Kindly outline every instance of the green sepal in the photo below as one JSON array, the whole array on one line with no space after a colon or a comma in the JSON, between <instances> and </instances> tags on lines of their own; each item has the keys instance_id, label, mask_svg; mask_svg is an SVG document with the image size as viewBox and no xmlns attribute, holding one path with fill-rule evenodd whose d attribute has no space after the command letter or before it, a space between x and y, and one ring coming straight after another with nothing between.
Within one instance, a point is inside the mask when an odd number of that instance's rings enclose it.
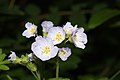
<instances>
[{"instance_id":1,"label":"green sepal","mask_svg":"<svg viewBox=\"0 0 120 80\"><path fill-rule=\"evenodd\" d=\"M31 62L29 62L26 66L29 70L33 71L37 71L37 68L35 64Z\"/></svg>"},{"instance_id":2,"label":"green sepal","mask_svg":"<svg viewBox=\"0 0 120 80\"><path fill-rule=\"evenodd\" d=\"M21 58L20 58L22 63L25 64L29 62L29 59L27 53L26 55L22 55Z\"/></svg>"},{"instance_id":3,"label":"green sepal","mask_svg":"<svg viewBox=\"0 0 120 80\"><path fill-rule=\"evenodd\" d=\"M0 65L0 69L3 70L9 70L9 67L5 65Z\"/></svg>"}]
</instances>

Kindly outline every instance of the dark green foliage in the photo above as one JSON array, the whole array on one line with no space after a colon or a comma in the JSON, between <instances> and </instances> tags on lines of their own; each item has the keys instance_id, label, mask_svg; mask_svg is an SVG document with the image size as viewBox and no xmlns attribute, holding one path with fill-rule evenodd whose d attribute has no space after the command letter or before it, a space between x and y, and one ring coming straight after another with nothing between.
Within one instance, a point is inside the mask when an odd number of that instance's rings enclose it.
<instances>
[{"instance_id":1,"label":"dark green foliage","mask_svg":"<svg viewBox=\"0 0 120 80\"><path fill-rule=\"evenodd\" d=\"M5 55L2 51L2 49L0 49L0 70L9 70L9 67L5 65L7 64L11 63L7 60L5 60L6 54Z\"/></svg>"},{"instance_id":2,"label":"dark green foliage","mask_svg":"<svg viewBox=\"0 0 120 80\"><path fill-rule=\"evenodd\" d=\"M73 23L72 24L76 25L76 24L80 27L85 27L86 26L86 22L85 15L81 10L81 9L80 5L76 5L72 6L72 13L69 20Z\"/></svg>"},{"instance_id":3,"label":"dark green foliage","mask_svg":"<svg viewBox=\"0 0 120 80\"><path fill-rule=\"evenodd\" d=\"M26 13L27 15L28 13L27 21L32 22L35 24L38 24L39 22L39 16L41 11L40 10L37 6L33 4L28 4L30 5L27 5L25 9Z\"/></svg>"},{"instance_id":4,"label":"dark green foliage","mask_svg":"<svg viewBox=\"0 0 120 80\"><path fill-rule=\"evenodd\" d=\"M88 23L88 29L93 29L102 24L106 21L116 16L120 15L120 10L108 9L103 9L103 10L98 12L94 14L93 12L93 15L91 17L89 22Z\"/></svg>"},{"instance_id":5,"label":"dark green foliage","mask_svg":"<svg viewBox=\"0 0 120 80\"><path fill-rule=\"evenodd\" d=\"M60 77L64 77L59 79L60 80L109 80L116 72L120 70L120 36L120 0L99 0L101 1L95 0L56 0L50 1L52 0L25 0L23 1L15 0L15 3L11 6L10 7L10 2L14 0L0 0L0 48L1 48L6 52L4 54L1 49L0 50L0 80L6 80L6 75L8 75L15 80L34 80L34 78L28 70L24 67L19 65L15 65L9 64L8 57L10 51L13 50L17 52L18 52L17 56L19 56L26 52L31 54L31 45L33 41L34 43L34 38L30 38L29 40L22 36L22 33L25 29L24 25L28 21L35 24L39 27L38 31L41 32L42 30L40 23L45 20L49 20L51 21L56 25L64 25L67 21L71 22L73 26L78 25L78 27L83 27L85 28L85 32L88 36L88 44L87 42L85 50L73 48L76 47L70 44L72 43L66 42L68 43L64 46L69 46L72 50L72 54L68 59L67 61L60 61ZM57 80L53 77L55 77L55 66L54 62L57 60L51 58L50 62L44 62L43 64L39 63L39 67L40 67L44 66L43 70L47 70L42 75L46 75L46 79L51 78L48 80ZM120 80L120 76L119 74L112 80ZM4 71L4 70L8 70L9 71ZM9 69L10 66L10 71Z\"/></svg>"},{"instance_id":6,"label":"dark green foliage","mask_svg":"<svg viewBox=\"0 0 120 80\"><path fill-rule=\"evenodd\" d=\"M53 21L54 21L54 24L59 24L60 22L61 16L59 15L59 11L57 7L51 7L50 9L50 13L47 18L48 20Z\"/></svg>"}]
</instances>

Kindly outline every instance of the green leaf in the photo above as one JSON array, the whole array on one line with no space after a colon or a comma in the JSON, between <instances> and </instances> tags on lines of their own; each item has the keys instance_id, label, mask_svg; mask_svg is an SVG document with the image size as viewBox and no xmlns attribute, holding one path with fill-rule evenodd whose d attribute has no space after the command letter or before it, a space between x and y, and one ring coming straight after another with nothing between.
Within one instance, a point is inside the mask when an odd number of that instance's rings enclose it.
<instances>
[{"instance_id":1,"label":"green leaf","mask_svg":"<svg viewBox=\"0 0 120 80\"><path fill-rule=\"evenodd\" d=\"M57 79L55 78L51 78L47 80L71 80L67 78L61 78Z\"/></svg>"},{"instance_id":2,"label":"green leaf","mask_svg":"<svg viewBox=\"0 0 120 80\"><path fill-rule=\"evenodd\" d=\"M0 61L3 61L6 56L5 54L1 54L0 57Z\"/></svg>"},{"instance_id":3,"label":"green leaf","mask_svg":"<svg viewBox=\"0 0 120 80\"><path fill-rule=\"evenodd\" d=\"M0 65L0 69L3 70L9 70L9 67L5 65Z\"/></svg>"},{"instance_id":4,"label":"green leaf","mask_svg":"<svg viewBox=\"0 0 120 80\"><path fill-rule=\"evenodd\" d=\"M0 62L0 66L2 64L9 64L11 62L7 60L3 60L5 61Z\"/></svg>"},{"instance_id":5,"label":"green leaf","mask_svg":"<svg viewBox=\"0 0 120 80\"><path fill-rule=\"evenodd\" d=\"M2 53L2 49L0 49L0 56Z\"/></svg>"},{"instance_id":6,"label":"green leaf","mask_svg":"<svg viewBox=\"0 0 120 80\"><path fill-rule=\"evenodd\" d=\"M106 21L118 15L120 15L120 10L104 9L106 10L102 10L94 14L93 14L88 23L88 29L93 29L102 24Z\"/></svg>"},{"instance_id":7,"label":"green leaf","mask_svg":"<svg viewBox=\"0 0 120 80\"><path fill-rule=\"evenodd\" d=\"M37 6L33 4L29 4L26 8L25 11L26 9L27 14L31 15L32 16L38 16L40 14L40 10Z\"/></svg>"},{"instance_id":8,"label":"green leaf","mask_svg":"<svg viewBox=\"0 0 120 80\"><path fill-rule=\"evenodd\" d=\"M120 27L120 21L118 21L116 22L109 26L112 27Z\"/></svg>"}]
</instances>

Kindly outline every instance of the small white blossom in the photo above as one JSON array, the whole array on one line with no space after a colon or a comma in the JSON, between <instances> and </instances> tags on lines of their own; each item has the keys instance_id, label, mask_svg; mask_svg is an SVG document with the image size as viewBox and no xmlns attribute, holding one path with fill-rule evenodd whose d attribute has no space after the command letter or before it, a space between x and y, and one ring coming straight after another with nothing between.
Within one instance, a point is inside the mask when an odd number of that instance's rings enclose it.
<instances>
[{"instance_id":1,"label":"small white blossom","mask_svg":"<svg viewBox=\"0 0 120 80\"><path fill-rule=\"evenodd\" d=\"M27 38L29 38L33 36L35 36L35 35L37 32L37 26L29 22L28 22L25 24L26 30L21 34Z\"/></svg>"},{"instance_id":2,"label":"small white blossom","mask_svg":"<svg viewBox=\"0 0 120 80\"><path fill-rule=\"evenodd\" d=\"M41 40L42 36L37 36L35 39L36 41Z\"/></svg>"},{"instance_id":3,"label":"small white blossom","mask_svg":"<svg viewBox=\"0 0 120 80\"><path fill-rule=\"evenodd\" d=\"M36 41L32 44L31 49L36 56L43 61L49 60L50 59L56 56L58 51L58 47L54 46L54 45L51 39L47 38L43 38L39 36L40 37L37 37Z\"/></svg>"},{"instance_id":4,"label":"small white blossom","mask_svg":"<svg viewBox=\"0 0 120 80\"><path fill-rule=\"evenodd\" d=\"M67 22L63 27L63 28L66 33L66 34L70 35L77 29L77 25L75 25L75 27L72 26L70 22Z\"/></svg>"},{"instance_id":5,"label":"small white blossom","mask_svg":"<svg viewBox=\"0 0 120 80\"><path fill-rule=\"evenodd\" d=\"M84 28L79 28L73 33L72 38L72 39L76 47L84 49L85 47L85 45L83 45L87 43L87 36L84 32Z\"/></svg>"},{"instance_id":6,"label":"small white blossom","mask_svg":"<svg viewBox=\"0 0 120 80\"><path fill-rule=\"evenodd\" d=\"M49 21L43 21L41 25L43 28L43 32L48 32L48 31L52 26L53 28L54 23L53 25L53 22Z\"/></svg>"},{"instance_id":7,"label":"small white blossom","mask_svg":"<svg viewBox=\"0 0 120 80\"><path fill-rule=\"evenodd\" d=\"M33 57L33 53L29 53L31 54L28 54L28 57L30 61L34 61Z\"/></svg>"},{"instance_id":8,"label":"small white blossom","mask_svg":"<svg viewBox=\"0 0 120 80\"><path fill-rule=\"evenodd\" d=\"M65 33L63 29L64 28L58 27L53 27L49 29L47 37L52 39L54 45L59 44L65 39Z\"/></svg>"},{"instance_id":9,"label":"small white blossom","mask_svg":"<svg viewBox=\"0 0 120 80\"><path fill-rule=\"evenodd\" d=\"M16 56L15 52L11 51L10 50L11 54L7 57L10 58L9 61L13 61L16 60Z\"/></svg>"},{"instance_id":10,"label":"small white blossom","mask_svg":"<svg viewBox=\"0 0 120 80\"><path fill-rule=\"evenodd\" d=\"M67 47L68 48L63 48L59 49L59 51L58 56L62 59L60 60L66 61L67 59L71 54L71 49Z\"/></svg>"}]
</instances>

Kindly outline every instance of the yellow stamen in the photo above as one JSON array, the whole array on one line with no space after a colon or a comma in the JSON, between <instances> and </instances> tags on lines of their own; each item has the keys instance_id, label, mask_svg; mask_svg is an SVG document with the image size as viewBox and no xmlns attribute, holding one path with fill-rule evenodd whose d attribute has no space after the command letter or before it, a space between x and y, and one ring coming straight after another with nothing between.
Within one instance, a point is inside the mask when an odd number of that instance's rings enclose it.
<instances>
[{"instance_id":1,"label":"yellow stamen","mask_svg":"<svg viewBox=\"0 0 120 80\"><path fill-rule=\"evenodd\" d=\"M46 46L43 50L43 53L48 54L50 53L50 46Z\"/></svg>"},{"instance_id":2,"label":"yellow stamen","mask_svg":"<svg viewBox=\"0 0 120 80\"><path fill-rule=\"evenodd\" d=\"M55 40L56 39L57 41L61 41L62 39L62 35L63 34L60 33L56 34Z\"/></svg>"},{"instance_id":3,"label":"yellow stamen","mask_svg":"<svg viewBox=\"0 0 120 80\"><path fill-rule=\"evenodd\" d=\"M62 50L61 49L59 54L62 56L63 56L67 53L66 52Z\"/></svg>"},{"instance_id":4,"label":"yellow stamen","mask_svg":"<svg viewBox=\"0 0 120 80\"><path fill-rule=\"evenodd\" d=\"M31 27L29 31L32 33L35 33L36 32L36 28L32 27L32 29Z\"/></svg>"}]
</instances>

